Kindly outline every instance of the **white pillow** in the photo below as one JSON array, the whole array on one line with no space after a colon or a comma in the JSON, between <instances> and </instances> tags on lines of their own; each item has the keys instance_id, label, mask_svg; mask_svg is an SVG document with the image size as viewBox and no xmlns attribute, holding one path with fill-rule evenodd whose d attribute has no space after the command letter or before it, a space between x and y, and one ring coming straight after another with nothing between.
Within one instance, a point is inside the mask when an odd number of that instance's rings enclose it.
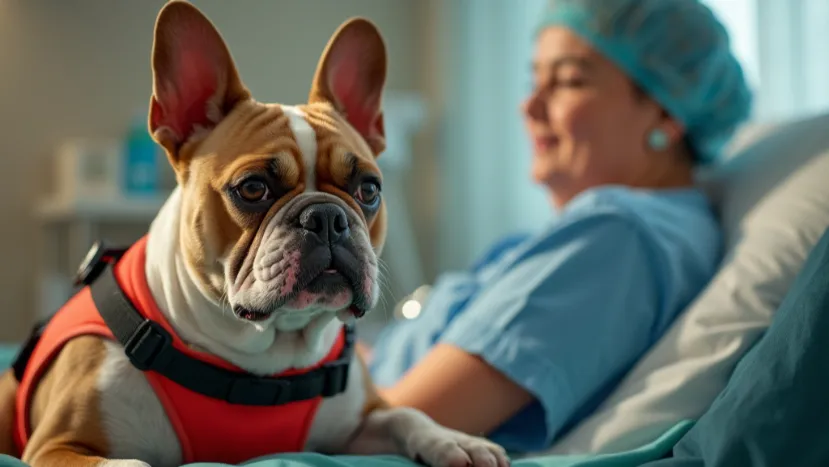
<instances>
[{"instance_id":1,"label":"white pillow","mask_svg":"<svg viewBox=\"0 0 829 467\"><path fill-rule=\"evenodd\" d=\"M566 454L592 452L615 452L637 448L652 441L682 419L699 419L725 386L736 363L762 334L809 252L829 224L829 123L829 114L787 125L748 147L713 171L702 176L701 182L719 207L727 249L721 268L708 286L676 321L669 331L638 363L597 411L569 432L545 454Z\"/></svg>"}]
</instances>

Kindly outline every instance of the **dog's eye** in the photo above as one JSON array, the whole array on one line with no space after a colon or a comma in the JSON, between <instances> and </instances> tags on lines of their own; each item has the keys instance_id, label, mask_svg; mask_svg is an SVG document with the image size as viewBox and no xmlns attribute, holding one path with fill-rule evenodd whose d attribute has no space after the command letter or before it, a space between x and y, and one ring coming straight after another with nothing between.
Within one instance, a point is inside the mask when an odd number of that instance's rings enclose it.
<instances>
[{"instance_id":1,"label":"dog's eye","mask_svg":"<svg viewBox=\"0 0 829 467\"><path fill-rule=\"evenodd\" d=\"M359 202L366 206L372 206L379 200L380 192L380 188L379 184L373 181L366 181L361 183L355 196Z\"/></svg>"},{"instance_id":2,"label":"dog's eye","mask_svg":"<svg viewBox=\"0 0 829 467\"><path fill-rule=\"evenodd\" d=\"M267 185L264 181L257 179L248 179L241 183L237 188L237 192L242 199L252 203L267 200L270 195L270 191Z\"/></svg>"}]
</instances>

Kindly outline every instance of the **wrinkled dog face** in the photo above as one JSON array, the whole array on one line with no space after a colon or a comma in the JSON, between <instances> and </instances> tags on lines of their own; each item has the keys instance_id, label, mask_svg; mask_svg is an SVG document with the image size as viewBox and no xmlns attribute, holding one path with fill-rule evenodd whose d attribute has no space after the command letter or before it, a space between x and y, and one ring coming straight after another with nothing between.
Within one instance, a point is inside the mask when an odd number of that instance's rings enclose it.
<instances>
[{"instance_id":1,"label":"wrinkled dog face","mask_svg":"<svg viewBox=\"0 0 829 467\"><path fill-rule=\"evenodd\" d=\"M250 223L250 237L244 235L229 253L224 270L229 300L236 314L247 320L266 320L275 310L285 314L280 327L303 326L314 313L347 309L359 317L373 306L377 296L377 261L369 227L376 221L382 206L381 177L372 157L357 155L367 150L341 136L343 128L326 129L319 122L337 116L327 107L298 109L281 107L274 112L281 111L292 128L296 147L276 149L275 156L258 159L233 171L223 186L224 203L240 223ZM317 141L325 142L325 147L317 149ZM306 162L315 170L310 170L299 162ZM316 135L328 132L322 139Z\"/></svg>"},{"instance_id":2,"label":"wrinkled dog face","mask_svg":"<svg viewBox=\"0 0 829 467\"><path fill-rule=\"evenodd\" d=\"M344 23L333 35L320 60L307 105L291 106L255 102L241 81L225 44L211 23L191 4L173 1L163 8L157 21L153 54L154 92L151 100L150 129L155 139L166 149L182 190L181 246L186 264L206 292L225 302L237 317L263 326L272 322L282 330L301 329L319 314L337 312L341 319L363 316L378 300L378 259L385 235L385 208L382 197L382 177L375 160L384 148L383 118L380 104L386 69L385 45L373 24L359 18Z\"/></svg>"}]
</instances>

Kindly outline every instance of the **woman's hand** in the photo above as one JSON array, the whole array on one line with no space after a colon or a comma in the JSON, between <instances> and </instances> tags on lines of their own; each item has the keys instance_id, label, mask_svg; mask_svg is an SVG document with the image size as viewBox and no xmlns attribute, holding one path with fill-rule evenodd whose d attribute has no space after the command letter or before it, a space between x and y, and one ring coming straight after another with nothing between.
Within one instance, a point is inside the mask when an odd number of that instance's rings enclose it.
<instances>
[{"instance_id":1,"label":"woman's hand","mask_svg":"<svg viewBox=\"0 0 829 467\"><path fill-rule=\"evenodd\" d=\"M368 364L371 360L372 353L371 348L367 345L359 341L355 342L355 349L357 353L359 358L361 358L364 362Z\"/></svg>"},{"instance_id":2,"label":"woman's hand","mask_svg":"<svg viewBox=\"0 0 829 467\"><path fill-rule=\"evenodd\" d=\"M379 393L391 406L405 406L419 409L444 426L473 435L486 435L517 413L534 399L532 395L480 358L451 345L437 344L426 357L409 371L394 387L378 389Z\"/></svg>"}]
</instances>

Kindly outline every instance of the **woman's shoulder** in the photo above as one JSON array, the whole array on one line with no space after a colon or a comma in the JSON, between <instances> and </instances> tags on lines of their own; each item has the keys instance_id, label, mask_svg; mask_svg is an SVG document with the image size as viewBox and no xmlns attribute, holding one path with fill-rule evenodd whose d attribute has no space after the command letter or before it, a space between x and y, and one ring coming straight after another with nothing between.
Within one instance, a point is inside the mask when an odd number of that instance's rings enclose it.
<instances>
[{"instance_id":1,"label":"woman's shoulder","mask_svg":"<svg viewBox=\"0 0 829 467\"><path fill-rule=\"evenodd\" d=\"M670 270L681 270L704 278L713 273L720 257L722 245L722 231L710 201L703 191L697 188L646 190L612 186L592 190L573 200L563 213L561 219L564 225L575 225L599 222L612 225L623 225L634 231L654 259Z\"/></svg>"},{"instance_id":2,"label":"woman's shoulder","mask_svg":"<svg viewBox=\"0 0 829 467\"><path fill-rule=\"evenodd\" d=\"M717 261L721 246L721 231L715 214L708 198L702 191L696 188L652 190L645 190L616 186L607 186L586 191L570 202L554 222L538 239L542 242L570 238L574 241L585 243L584 232L592 232L596 241L618 243L635 241L639 243L655 257L667 256L666 261L702 270L708 273Z\"/></svg>"},{"instance_id":3,"label":"woman's shoulder","mask_svg":"<svg viewBox=\"0 0 829 467\"><path fill-rule=\"evenodd\" d=\"M717 232L719 228L716 217L709 200L702 190L693 187L677 189L637 189L619 186L607 186L586 191L572 200L562 212L559 220L563 223L589 221L595 219L604 219L616 222L628 222L646 231L658 231L666 229L675 233L684 232L695 235Z\"/></svg>"}]
</instances>

